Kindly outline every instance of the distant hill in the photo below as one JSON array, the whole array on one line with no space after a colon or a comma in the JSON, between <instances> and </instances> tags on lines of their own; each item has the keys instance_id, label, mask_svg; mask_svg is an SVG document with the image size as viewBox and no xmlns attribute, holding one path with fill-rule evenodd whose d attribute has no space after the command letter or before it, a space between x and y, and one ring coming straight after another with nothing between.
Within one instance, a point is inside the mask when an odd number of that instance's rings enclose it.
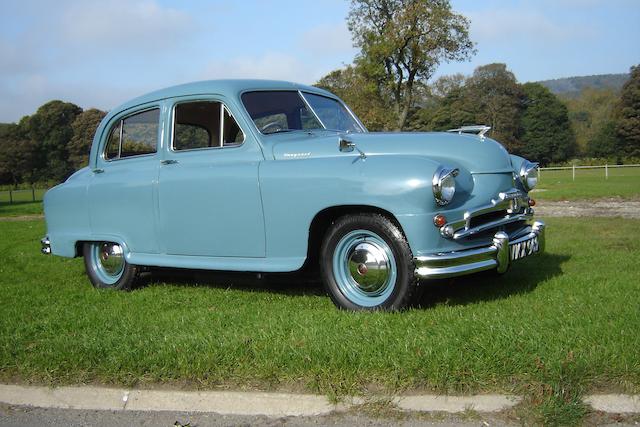
<instances>
[{"instance_id":1,"label":"distant hill","mask_svg":"<svg viewBox=\"0 0 640 427\"><path fill-rule=\"evenodd\" d=\"M610 88L619 91L630 76L627 72L620 74L609 74L585 76L580 76L547 80L538 82L546 87L555 94L570 98L577 97L583 89L589 87L597 89Z\"/></svg>"}]
</instances>

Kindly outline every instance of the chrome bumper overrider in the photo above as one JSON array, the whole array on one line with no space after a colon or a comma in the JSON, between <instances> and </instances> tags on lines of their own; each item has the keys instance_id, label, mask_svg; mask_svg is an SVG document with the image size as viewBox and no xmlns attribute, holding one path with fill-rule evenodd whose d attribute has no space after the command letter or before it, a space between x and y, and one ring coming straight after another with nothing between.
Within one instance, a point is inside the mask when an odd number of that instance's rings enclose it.
<instances>
[{"instance_id":1,"label":"chrome bumper overrider","mask_svg":"<svg viewBox=\"0 0 640 427\"><path fill-rule=\"evenodd\" d=\"M416 267L415 274L421 278L445 278L469 274L495 268L500 274L508 269L511 257L509 248L513 246L531 239L537 236L538 249L536 253L544 253L545 245L545 225L541 220L536 222L514 235L513 241L504 231L497 232L493 238L493 242L490 246L466 250L437 253L414 258Z\"/></svg>"},{"instance_id":2,"label":"chrome bumper overrider","mask_svg":"<svg viewBox=\"0 0 640 427\"><path fill-rule=\"evenodd\" d=\"M48 237L44 237L40 242L41 242L41 253L46 255L51 254L51 250L50 241Z\"/></svg>"}]
</instances>

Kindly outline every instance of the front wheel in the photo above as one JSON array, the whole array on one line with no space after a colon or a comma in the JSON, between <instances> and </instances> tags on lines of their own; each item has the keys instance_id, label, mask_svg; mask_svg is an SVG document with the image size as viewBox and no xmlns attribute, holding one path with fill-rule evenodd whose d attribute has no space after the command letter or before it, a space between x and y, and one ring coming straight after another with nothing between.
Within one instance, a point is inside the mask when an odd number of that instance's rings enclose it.
<instances>
[{"instance_id":1,"label":"front wheel","mask_svg":"<svg viewBox=\"0 0 640 427\"><path fill-rule=\"evenodd\" d=\"M414 273L415 268L411 251L404 236L397 226L386 217L376 214L356 214L342 217L332 224L326 235L321 248L320 261L321 272L324 284L334 303L341 308L351 310L400 310L408 305L416 291L417 283Z\"/></svg>"},{"instance_id":2,"label":"front wheel","mask_svg":"<svg viewBox=\"0 0 640 427\"><path fill-rule=\"evenodd\" d=\"M119 244L111 242L88 242L84 244L83 251L84 261L87 274L94 287L101 289L107 288L121 290L128 290L132 287L138 272L137 266L127 263L124 257L123 249Z\"/></svg>"}]
</instances>

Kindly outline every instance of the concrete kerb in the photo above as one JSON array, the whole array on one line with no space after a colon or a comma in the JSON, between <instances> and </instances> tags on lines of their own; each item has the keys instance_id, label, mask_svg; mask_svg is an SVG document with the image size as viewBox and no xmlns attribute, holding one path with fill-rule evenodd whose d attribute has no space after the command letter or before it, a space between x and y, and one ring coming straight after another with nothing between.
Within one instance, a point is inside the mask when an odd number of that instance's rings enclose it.
<instances>
[{"instance_id":1,"label":"concrete kerb","mask_svg":"<svg viewBox=\"0 0 640 427\"><path fill-rule=\"evenodd\" d=\"M324 396L304 394L254 392L200 391L131 390L86 386L77 386L52 388L39 386L5 385L0 384L0 402L11 405L49 408L95 410L150 411L176 411L210 413L229 415L265 416L272 417L297 416L319 416L339 411L344 411L366 402L362 399L354 398L349 402L334 404ZM515 406L520 400L518 396L494 395L454 396L420 395L395 397L390 401L400 409L407 411L460 413L470 410L478 412L499 412ZM640 396L618 395L595 395L586 397L585 402L589 404L596 410L615 413L640 413Z\"/></svg>"}]
</instances>

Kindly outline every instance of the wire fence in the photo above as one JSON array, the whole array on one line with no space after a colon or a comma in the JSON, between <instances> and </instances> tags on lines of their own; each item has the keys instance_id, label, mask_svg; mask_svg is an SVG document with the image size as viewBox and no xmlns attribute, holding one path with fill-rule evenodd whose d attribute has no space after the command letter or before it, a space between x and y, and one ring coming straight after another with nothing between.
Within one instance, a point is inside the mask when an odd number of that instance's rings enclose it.
<instances>
[{"instance_id":1,"label":"wire fence","mask_svg":"<svg viewBox=\"0 0 640 427\"><path fill-rule=\"evenodd\" d=\"M605 179L609 179L610 176L633 175L640 174L640 169L632 169L635 168L640 168L640 164L622 165L606 165L588 166L582 166L574 165L566 167L549 167L539 168L539 178L541 182L545 176L571 173L572 178L575 182L576 177L584 176L595 177L599 176Z\"/></svg>"},{"instance_id":2,"label":"wire fence","mask_svg":"<svg viewBox=\"0 0 640 427\"><path fill-rule=\"evenodd\" d=\"M6 203L11 204L22 203L35 202L42 201L44 194L47 190L45 189L33 188L28 189L6 190L0 191L0 203Z\"/></svg>"}]
</instances>

